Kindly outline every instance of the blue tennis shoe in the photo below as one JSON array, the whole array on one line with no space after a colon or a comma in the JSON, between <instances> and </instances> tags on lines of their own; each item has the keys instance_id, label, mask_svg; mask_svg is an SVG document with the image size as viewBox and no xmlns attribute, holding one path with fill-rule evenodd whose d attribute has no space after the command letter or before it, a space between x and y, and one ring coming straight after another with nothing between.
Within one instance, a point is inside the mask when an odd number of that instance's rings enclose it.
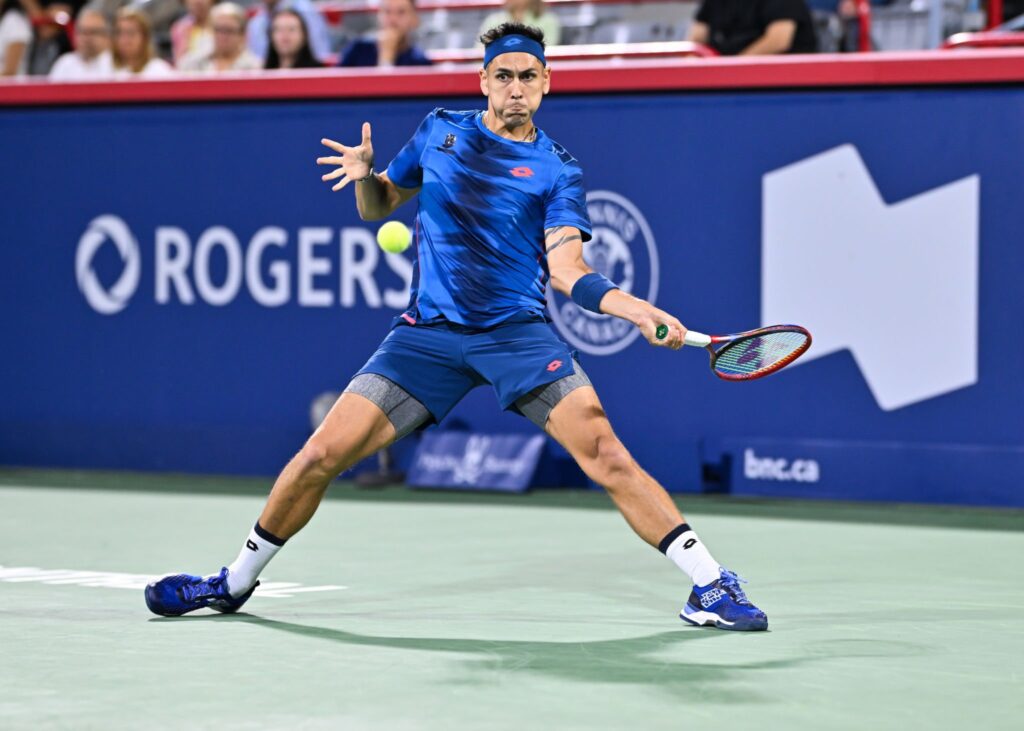
<instances>
[{"instance_id":1,"label":"blue tennis shoe","mask_svg":"<svg viewBox=\"0 0 1024 731\"><path fill-rule=\"evenodd\" d=\"M248 600L259 583L259 581L243 595L236 598L229 593L227 584L228 568L222 568L219 574L203 577L184 574L169 575L147 585L145 592L145 598L148 608L156 614L164 616L179 616L203 608L208 607L222 613L234 613Z\"/></svg>"},{"instance_id":2,"label":"blue tennis shoe","mask_svg":"<svg viewBox=\"0 0 1024 731\"><path fill-rule=\"evenodd\" d=\"M689 623L700 626L713 626L720 629L742 631L753 631L766 630L768 626L767 615L750 602L739 585L746 582L734 573L723 568L720 571L720 578L703 587L695 586L686 604L680 613L680 618Z\"/></svg>"}]
</instances>

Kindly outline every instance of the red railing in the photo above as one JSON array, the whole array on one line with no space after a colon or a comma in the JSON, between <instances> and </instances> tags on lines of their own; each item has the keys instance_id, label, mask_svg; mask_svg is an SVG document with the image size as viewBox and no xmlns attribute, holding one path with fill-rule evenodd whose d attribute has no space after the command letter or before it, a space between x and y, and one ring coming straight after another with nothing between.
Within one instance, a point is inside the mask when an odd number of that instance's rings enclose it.
<instances>
[{"instance_id":1,"label":"red railing","mask_svg":"<svg viewBox=\"0 0 1024 731\"><path fill-rule=\"evenodd\" d=\"M968 53L915 52L862 54L817 54L705 59L665 58L626 60L614 62L567 61L558 65L554 82L558 94L606 94L649 92L691 92L753 89L811 89L857 87L1005 84L1024 85L1024 51L1016 49L981 49ZM95 83L53 83L40 79L0 80L0 109L10 106L257 101L308 99L328 100L397 98L402 97L443 98L480 95L479 81L472 68L435 66L388 69L334 69L291 71L233 72L206 78L182 77L165 80L138 80Z\"/></svg>"},{"instance_id":2,"label":"red railing","mask_svg":"<svg viewBox=\"0 0 1024 731\"><path fill-rule=\"evenodd\" d=\"M871 45L871 9L870 0L856 0L856 7L859 31L858 44L858 50L861 52L868 52L872 50Z\"/></svg>"},{"instance_id":3,"label":"red railing","mask_svg":"<svg viewBox=\"0 0 1024 731\"><path fill-rule=\"evenodd\" d=\"M548 47L545 52L546 59L553 60L568 61L620 59L691 57L708 58L718 56L717 51L707 46L691 42L680 41L676 42L657 42L590 44L555 46ZM483 57L482 49L447 49L427 52L434 63L472 63L481 61Z\"/></svg>"},{"instance_id":4,"label":"red railing","mask_svg":"<svg viewBox=\"0 0 1024 731\"><path fill-rule=\"evenodd\" d=\"M1003 20L1003 0L988 0L988 6L986 30L990 30L1002 24Z\"/></svg>"},{"instance_id":5,"label":"red railing","mask_svg":"<svg viewBox=\"0 0 1024 731\"><path fill-rule=\"evenodd\" d=\"M959 33L952 36L945 41L942 46L943 49L986 48L1007 48L1024 46L1024 32L980 32L976 33Z\"/></svg>"}]
</instances>

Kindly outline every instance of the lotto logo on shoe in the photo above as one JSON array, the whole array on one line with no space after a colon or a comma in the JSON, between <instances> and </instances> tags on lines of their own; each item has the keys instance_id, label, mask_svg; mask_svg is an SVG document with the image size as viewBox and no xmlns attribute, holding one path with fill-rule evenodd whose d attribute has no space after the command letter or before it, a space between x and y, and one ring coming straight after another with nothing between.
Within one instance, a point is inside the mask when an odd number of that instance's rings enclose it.
<instances>
[{"instance_id":1,"label":"lotto logo on shoe","mask_svg":"<svg viewBox=\"0 0 1024 731\"><path fill-rule=\"evenodd\" d=\"M796 459L791 461L784 458L758 457L752 449L744 449L743 475L746 479L757 480L789 481L814 483L820 480L820 469L819 464L816 460L808 459Z\"/></svg>"},{"instance_id":2,"label":"lotto logo on shoe","mask_svg":"<svg viewBox=\"0 0 1024 731\"><path fill-rule=\"evenodd\" d=\"M727 595L725 592L717 587L713 587L706 592L700 595L700 600L702 607L706 609Z\"/></svg>"}]
</instances>

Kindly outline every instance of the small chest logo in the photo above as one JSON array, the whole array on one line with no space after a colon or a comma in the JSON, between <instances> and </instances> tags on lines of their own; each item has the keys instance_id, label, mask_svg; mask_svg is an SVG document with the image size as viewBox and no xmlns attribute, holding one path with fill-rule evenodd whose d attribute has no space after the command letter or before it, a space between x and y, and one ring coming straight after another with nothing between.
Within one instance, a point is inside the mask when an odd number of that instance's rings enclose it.
<instances>
[{"instance_id":1,"label":"small chest logo","mask_svg":"<svg viewBox=\"0 0 1024 731\"><path fill-rule=\"evenodd\" d=\"M452 148L456 140L456 136L451 133L447 134L443 144L444 148L448 149Z\"/></svg>"},{"instance_id":2,"label":"small chest logo","mask_svg":"<svg viewBox=\"0 0 1024 731\"><path fill-rule=\"evenodd\" d=\"M531 168L524 166L521 166L513 168L508 171L514 176L518 178L523 178L532 177L534 173Z\"/></svg>"}]
</instances>

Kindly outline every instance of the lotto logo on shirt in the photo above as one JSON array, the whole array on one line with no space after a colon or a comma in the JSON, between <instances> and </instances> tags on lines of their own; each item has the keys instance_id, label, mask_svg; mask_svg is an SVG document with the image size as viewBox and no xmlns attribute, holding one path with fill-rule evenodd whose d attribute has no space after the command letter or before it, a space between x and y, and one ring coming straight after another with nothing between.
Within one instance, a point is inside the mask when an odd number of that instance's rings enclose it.
<instances>
[{"instance_id":1,"label":"lotto logo on shirt","mask_svg":"<svg viewBox=\"0 0 1024 731\"><path fill-rule=\"evenodd\" d=\"M658 292L659 266L655 241L649 225L637 207L629 199L610 191L593 191L587 194L587 206L592 225L593 239L584 244L584 259L593 270L605 276L623 290L654 303ZM547 297L550 314L561 335L580 351L596 355L609 355L623 350L639 336L639 330L624 320L584 310L549 286Z\"/></svg>"}]
</instances>

